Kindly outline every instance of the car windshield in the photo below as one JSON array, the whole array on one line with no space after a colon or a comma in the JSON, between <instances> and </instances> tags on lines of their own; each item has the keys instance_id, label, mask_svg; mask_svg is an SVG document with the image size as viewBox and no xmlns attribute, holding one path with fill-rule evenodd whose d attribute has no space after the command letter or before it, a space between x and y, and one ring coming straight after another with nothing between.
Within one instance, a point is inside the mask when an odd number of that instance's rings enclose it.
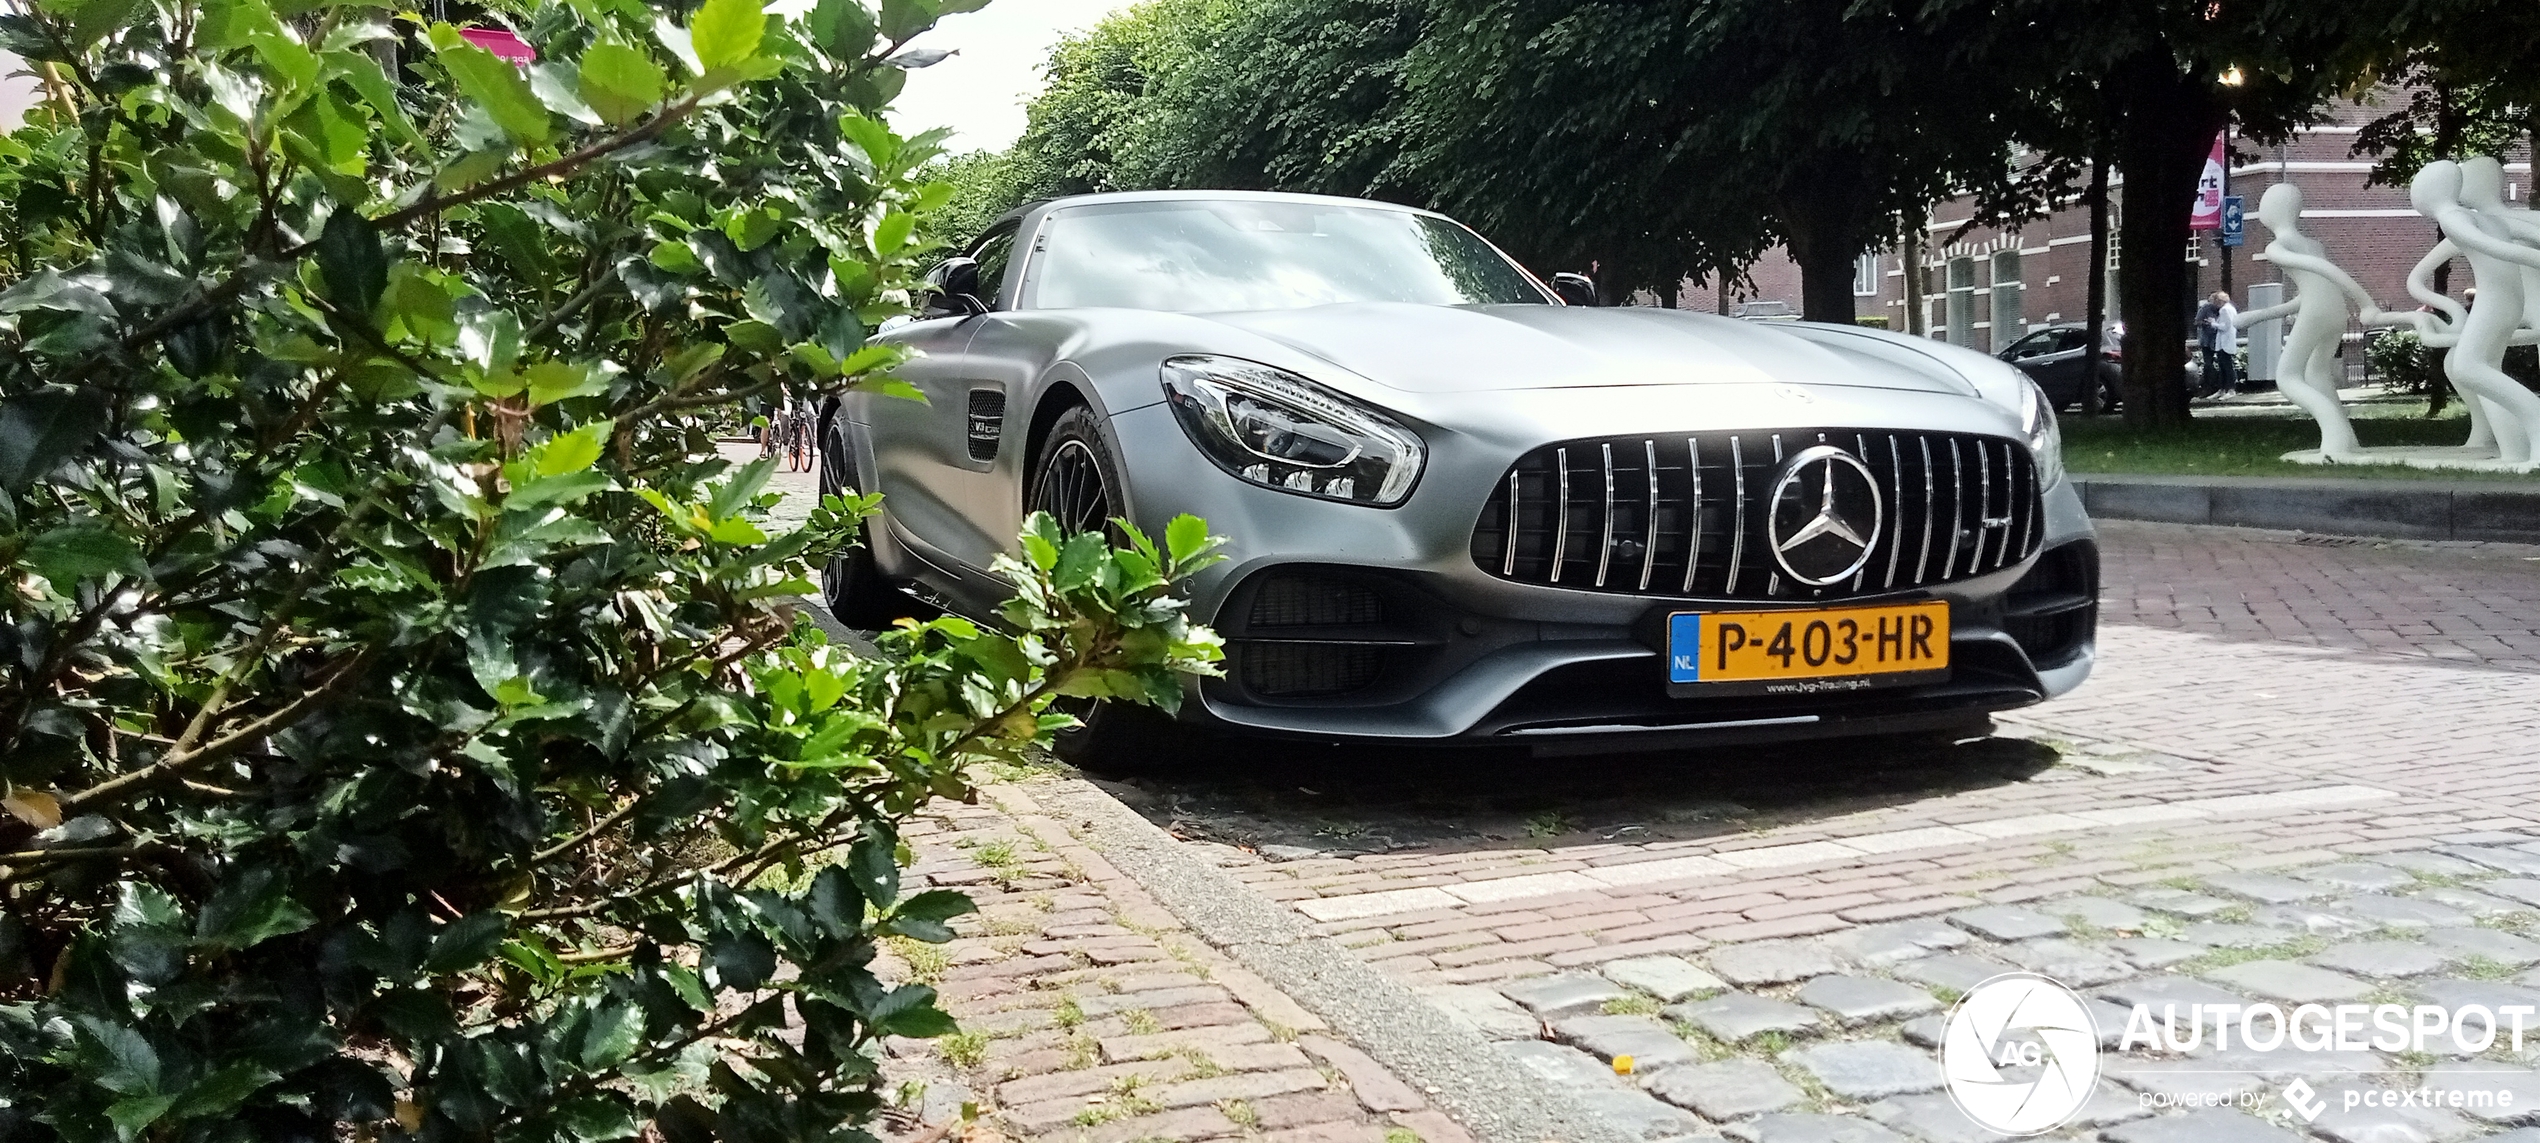
<instances>
[{"instance_id":1,"label":"car windshield","mask_svg":"<svg viewBox=\"0 0 2540 1143\"><path fill-rule=\"evenodd\" d=\"M1427 304L1549 303L1531 278L1467 229L1448 221L1410 212L1340 204L1227 200L1085 204L1054 213L1032 262L1030 300L1032 308L1114 307L1192 313L1298 308L1344 302L1397 302Z\"/></svg>"}]
</instances>

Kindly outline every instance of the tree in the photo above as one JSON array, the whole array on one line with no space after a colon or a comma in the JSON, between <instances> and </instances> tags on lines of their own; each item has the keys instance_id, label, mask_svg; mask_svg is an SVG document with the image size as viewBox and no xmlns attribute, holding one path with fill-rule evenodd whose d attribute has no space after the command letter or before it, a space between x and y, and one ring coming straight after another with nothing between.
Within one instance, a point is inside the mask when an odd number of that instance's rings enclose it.
<instances>
[{"instance_id":1,"label":"tree","mask_svg":"<svg viewBox=\"0 0 2540 1143\"><path fill-rule=\"evenodd\" d=\"M1166 187L1284 190L1420 203L1426 198L1401 166L1405 59L1427 31L1427 0L1222 0L1173 22L1150 40L1147 64L1150 79L1133 134L1134 169L1153 185Z\"/></svg>"},{"instance_id":2,"label":"tree","mask_svg":"<svg viewBox=\"0 0 2540 1143\"><path fill-rule=\"evenodd\" d=\"M871 501L832 498L804 529L770 534L769 465L722 462L710 424L784 396L892 386L899 354L866 333L908 310L922 220L952 189L918 178L936 144L892 135L879 116L903 77L889 58L963 0L823 1L798 20L769 19L754 0L713 0L672 15L614 0L507 6L540 62L517 69L439 23L400 33L351 6L107 2L22 7L0 20L7 47L55 71L58 96L0 149L0 613L0 1138L68 1141L844 1139L878 1107L877 1041L949 1031L931 990L872 975L877 937L940 941L968 903L952 892L902 893L896 823L931 796L964 797L969 763L1018 757L1066 719L1046 707L1057 693L1171 701L1178 673L1209 670L1215 638L1184 620L1171 583L1210 558L1198 520L1118 553L1038 519L1005 569L1018 591L996 631L949 617L884 634L874 660L826 644L793 605Z\"/></svg>"},{"instance_id":3,"label":"tree","mask_svg":"<svg viewBox=\"0 0 2540 1143\"><path fill-rule=\"evenodd\" d=\"M992 223L1026 199L1019 182L1018 162L1010 152L975 151L943 159L930 167L926 176L955 188L945 205L928 219L929 231L964 249Z\"/></svg>"},{"instance_id":4,"label":"tree","mask_svg":"<svg viewBox=\"0 0 2540 1143\"><path fill-rule=\"evenodd\" d=\"M1106 18L1084 33L1063 38L1051 51L1045 88L1027 106L1027 126L1009 154L1014 192L1020 200L1119 190L1152 189L1158 185L1147 172L1123 165L1142 116L1149 83L1147 69L1156 45L1197 13L1206 0L1150 0Z\"/></svg>"},{"instance_id":5,"label":"tree","mask_svg":"<svg viewBox=\"0 0 2540 1143\"><path fill-rule=\"evenodd\" d=\"M1982 16L1965 24L1969 55L1999 62L2026 104L2049 112L2042 145L2053 151L2106 132L2110 154L2124 178L2117 290L2124 321L2123 401L2129 425L2172 429L2188 419L2188 396L2183 385L2193 287L2184 260L2194 193L2214 140L2228 122L2243 139L2277 142L2320 115L2327 101L2356 76L2356 48L2390 32L2383 5L2318 5L2294 0L2217 3L2204 0L1945 0L1929 9L1936 17Z\"/></svg>"}]
</instances>

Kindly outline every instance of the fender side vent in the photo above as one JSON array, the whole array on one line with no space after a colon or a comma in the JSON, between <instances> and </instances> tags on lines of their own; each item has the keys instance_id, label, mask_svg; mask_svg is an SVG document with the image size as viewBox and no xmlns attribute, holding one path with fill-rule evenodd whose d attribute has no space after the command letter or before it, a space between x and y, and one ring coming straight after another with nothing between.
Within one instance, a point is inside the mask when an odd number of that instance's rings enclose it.
<instances>
[{"instance_id":1,"label":"fender side vent","mask_svg":"<svg viewBox=\"0 0 2540 1143\"><path fill-rule=\"evenodd\" d=\"M971 460L984 462L994 460L998 453L1006 401L1004 392L994 389L974 389L969 394L966 425L967 451Z\"/></svg>"}]
</instances>

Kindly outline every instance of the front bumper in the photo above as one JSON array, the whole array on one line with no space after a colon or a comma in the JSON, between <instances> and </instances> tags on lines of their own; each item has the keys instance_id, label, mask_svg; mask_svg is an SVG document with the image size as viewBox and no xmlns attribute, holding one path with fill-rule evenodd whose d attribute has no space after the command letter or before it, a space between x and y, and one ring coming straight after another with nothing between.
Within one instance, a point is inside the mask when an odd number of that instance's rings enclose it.
<instances>
[{"instance_id":1,"label":"front bumper","mask_svg":"<svg viewBox=\"0 0 2540 1143\"><path fill-rule=\"evenodd\" d=\"M1675 699L1667 693L1658 619L1700 603L1641 599L1643 616L1625 625L1553 624L1482 614L1451 596L1452 585L1396 572L1320 564L1280 565L1257 572L1236 588L1217 619L1229 647L1226 675L1199 686L1200 707L1211 720L1249 731L1299 737L1524 745L1544 754L1936 730L1970 725L1990 712L2028 705L2073 688L2087 675L2095 652L2097 552L2091 540L2078 539L2045 550L2029 566L1923 593L1883 598L1942 598L1951 606L1951 673L1945 681L1840 694ZM1323 615L1299 610L1310 599Z\"/></svg>"},{"instance_id":2,"label":"front bumper","mask_svg":"<svg viewBox=\"0 0 2540 1143\"><path fill-rule=\"evenodd\" d=\"M1846 598L1842 606L1936 598L1951 604L1951 676L1937 683L1823 695L1672 699L1666 692L1661 620L1671 610L1758 610L1758 603L1575 590L1497 578L1476 567L1469 547L1475 520L1508 452L1470 466L1477 482L1441 465L1405 509L1390 511L1320 504L1236 482L1183 449L1138 446L1139 434L1181 432L1168 420L1138 409L1114 420L1128 459L1133 516L1150 529L1184 510L1206 517L1236 555L1196 585L1192 610L1229 641L1225 677L1197 683L1184 717L1250 733L1321 740L1520 746L1551 754L1951 729L2067 692L2086 679L2094 659L2098 558L2088 521L2069 481L2044 490L2038 554L1989 574L1909 591Z\"/></svg>"}]
</instances>

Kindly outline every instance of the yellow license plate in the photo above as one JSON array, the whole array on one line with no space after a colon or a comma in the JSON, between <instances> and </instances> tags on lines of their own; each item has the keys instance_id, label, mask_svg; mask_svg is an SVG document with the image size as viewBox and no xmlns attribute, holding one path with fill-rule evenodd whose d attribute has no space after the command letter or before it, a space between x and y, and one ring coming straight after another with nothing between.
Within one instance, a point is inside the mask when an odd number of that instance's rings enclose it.
<instances>
[{"instance_id":1,"label":"yellow license plate","mask_svg":"<svg viewBox=\"0 0 2540 1143\"><path fill-rule=\"evenodd\" d=\"M1681 612L1670 615L1667 626L1668 679L1671 692L1681 695L1733 693L1796 694L1840 692L1945 679L1949 665L1949 605L1936 600L1902 604L1845 608L1728 612Z\"/></svg>"}]
</instances>

